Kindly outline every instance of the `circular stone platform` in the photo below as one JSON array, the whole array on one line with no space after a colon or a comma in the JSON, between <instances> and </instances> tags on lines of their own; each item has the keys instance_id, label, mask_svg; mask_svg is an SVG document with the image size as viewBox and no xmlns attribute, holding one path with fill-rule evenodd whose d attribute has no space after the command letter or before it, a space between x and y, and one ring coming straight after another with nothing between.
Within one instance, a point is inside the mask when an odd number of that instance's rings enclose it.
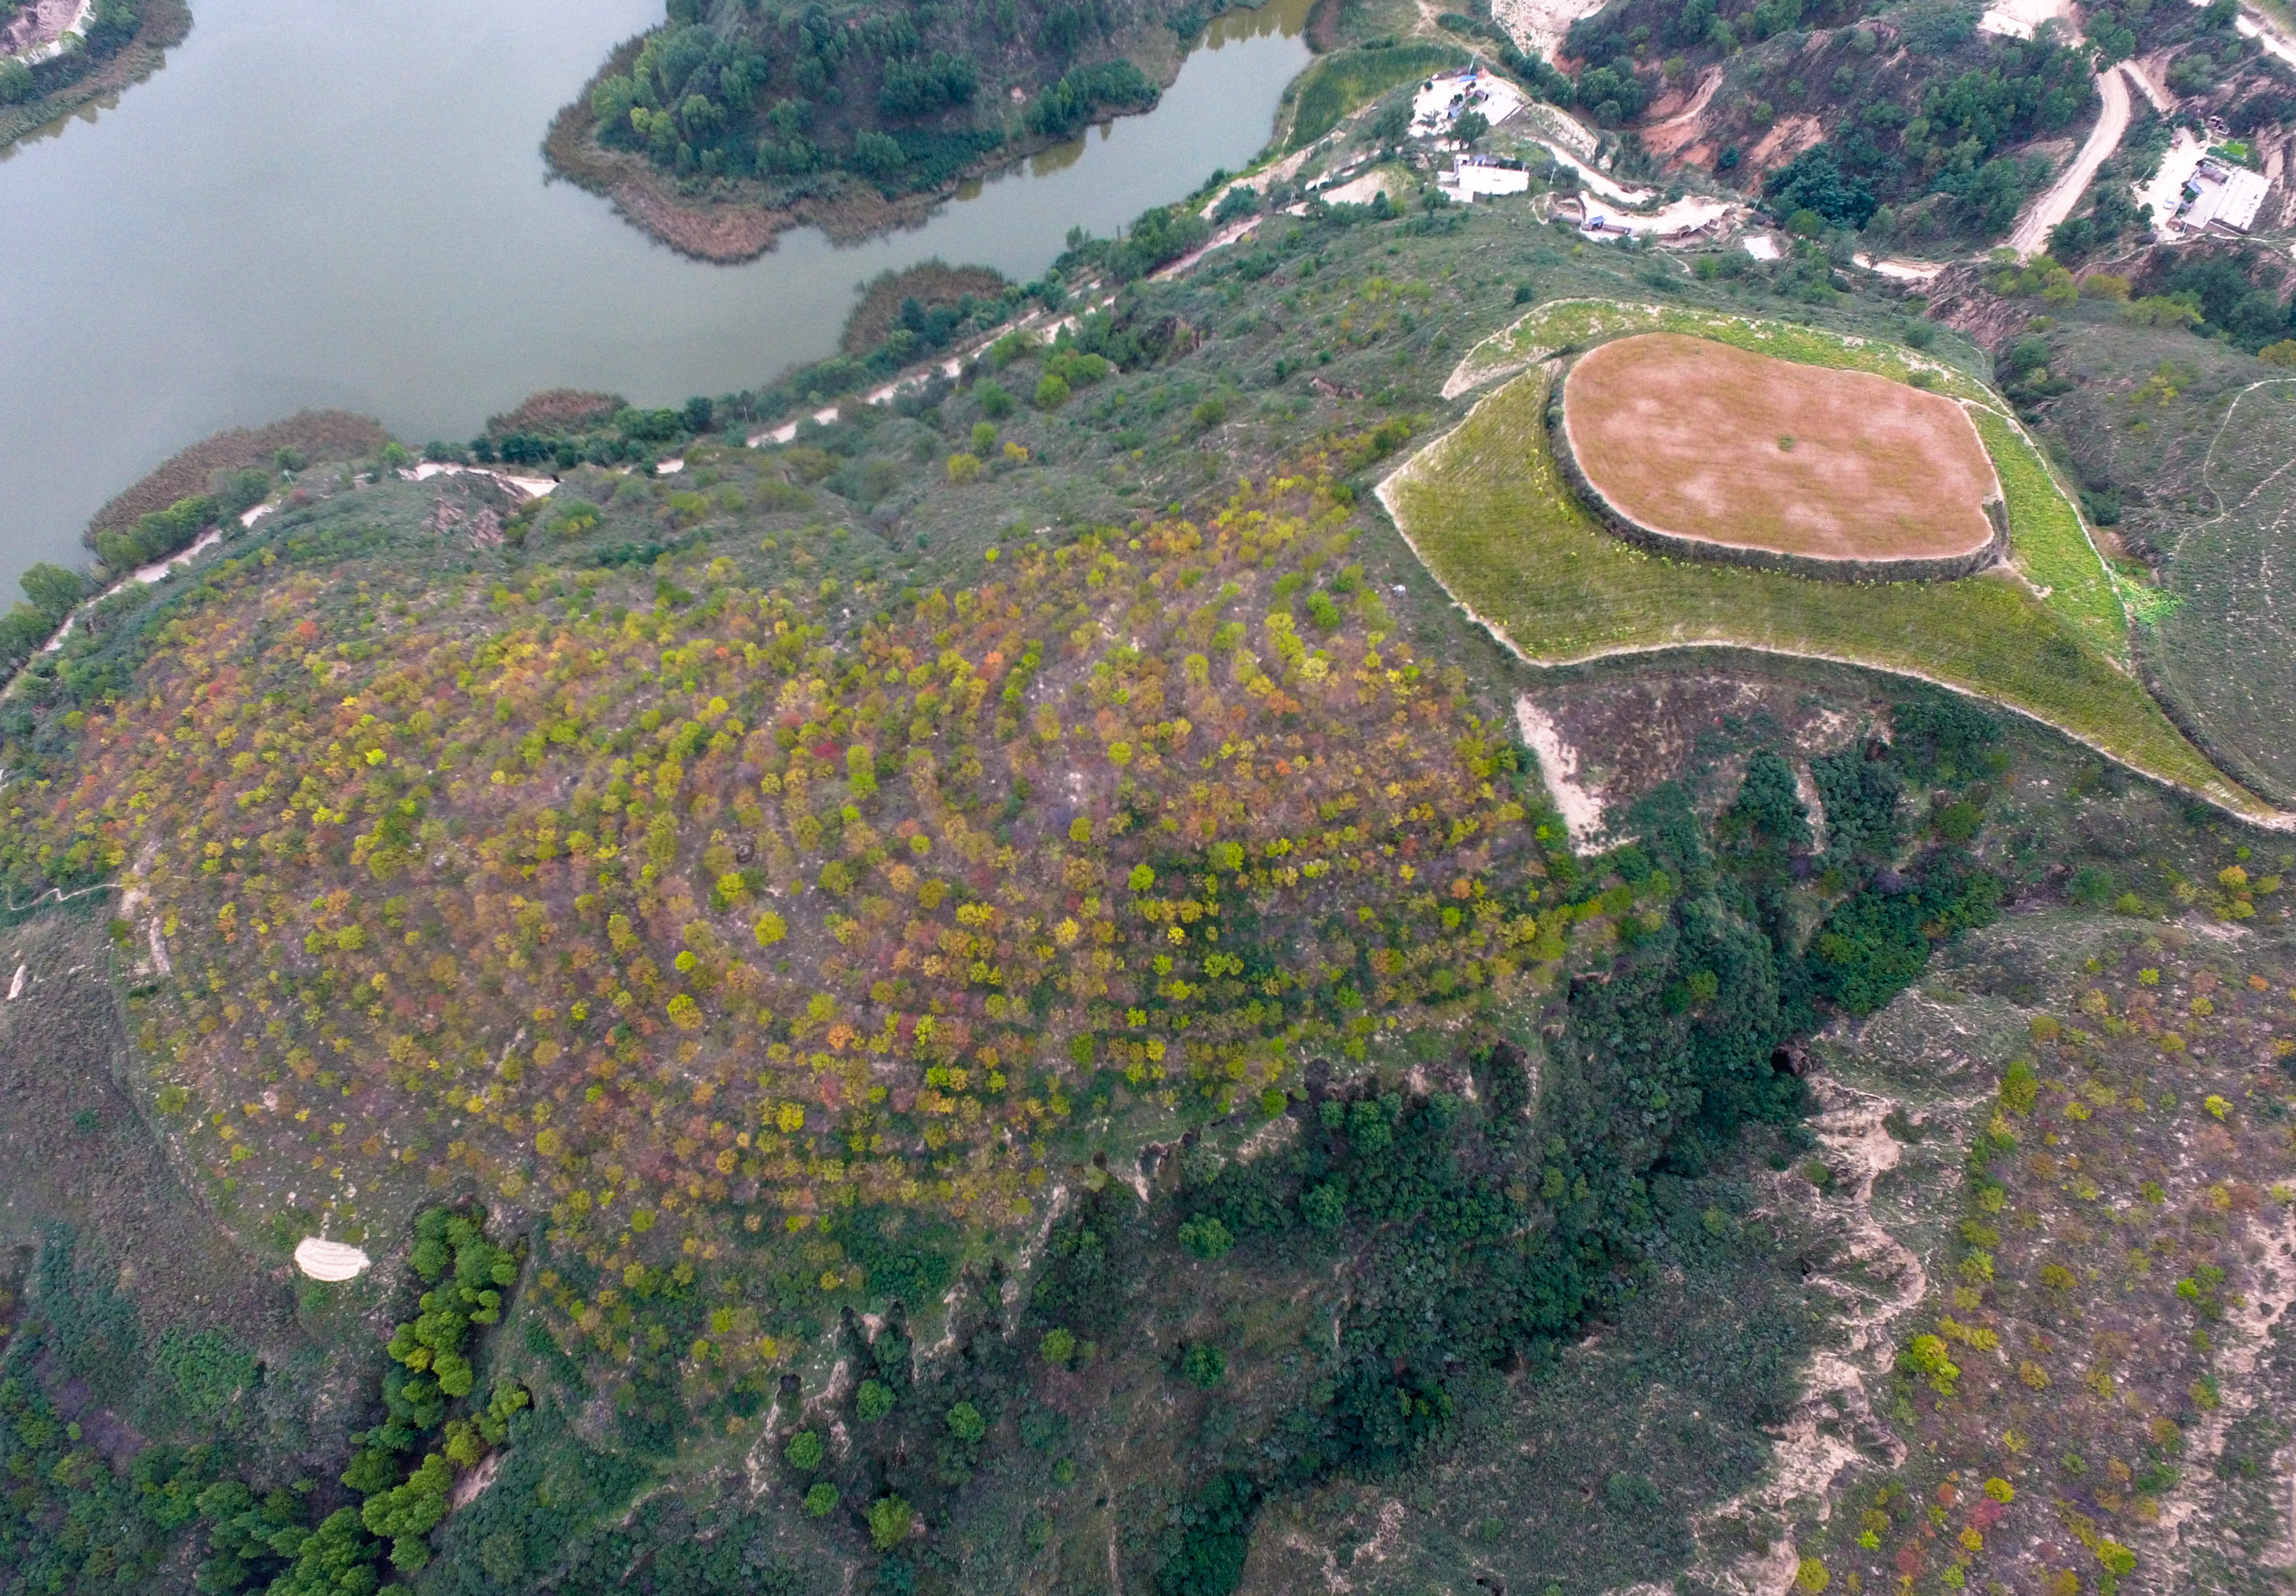
<instances>
[{"instance_id":1,"label":"circular stone platform","mask_svg":"<svg viewBox=\"0 0 2296 1596\"><path fill-rule=\"evenodd\" d=\"M1644 333L1603 343L1575 360L1559 390L1556 453L1568 475L1615 532L1662 552L1847 580L1929 579L1964 576L1995 562L2006 538L1998 480L1972 422L1955 401L1875 374L1808 365L1677 333Z\"/></svg>"}]
</instances>

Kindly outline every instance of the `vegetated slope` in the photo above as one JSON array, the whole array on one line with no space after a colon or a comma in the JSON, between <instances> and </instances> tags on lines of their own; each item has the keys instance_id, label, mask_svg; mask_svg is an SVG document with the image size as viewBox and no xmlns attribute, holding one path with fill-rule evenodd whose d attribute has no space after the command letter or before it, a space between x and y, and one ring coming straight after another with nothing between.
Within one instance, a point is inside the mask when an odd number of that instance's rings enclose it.
<instances>
[{"instance_id":1,"label":"vegetated slope","mask_svg":"<svg viewBox=\"0 0 2296 1596\"><path fill-rule=\"evenodd\" d=\"M2143 653L2162 695L2211 754L2260 790L2284 798L2296 791L2296 767L2288 752L2296 733L2296 687L2286 673L2292 574L2286 555L2285 461L2292 443L2285 369L2181 329L2185 322L2268 349L2290 331L2276 297L2248 280L2259 264L2230 254L2184 256L2139 280L2131 308L2097 299L2066 307L2046 331L2021 335L2002 349L2004 376L2081 487L2085 503L2126 552Z\"/></svg>"},{"instance_id":2,"label":"vegetated slope","mask_svg":"<svg viewBox=\"0 0 2296 1596\"><path fill-rule=\"evenodd\" d=\"M152 889L122 950L137 1092L206 1180L198 1194L260 1246L325 1221L379 1254L372 1289L404 1281L391 1249L437 1190L480 1198L532 1250L451 1408L395 1370L399 1481L337 1456L309 1463L318 1493L229 1531L281 1535L334 1521L329 1478L383 1506L319 1550L375 1568L387 1535L433 1589L781 1589L990 1590L1068 1583L1224 1592L1298 1520L1507 1435L1538 1488L1566 1478L1557 1426L1617 1387L1582 1357L1542 1375L1588 1313L1660 1338L1724 1466L1704 1479L1657 1456L1616 1401L1601 1430L1606 1543L1560 1508L1517 1537L1487 1527L1515 1474L1478 1474L1456 1520L1419 1519L1445 1568L1488 1543L1509 1578L1660 1577L1683 1566L1682 1517L1760 1469L1756 1430L1813 1336L1782 1241L1744 1226L1743 1150L1790 1161L1800 1094L1775 1053L1828 1009L1875 1010L2007 893L2048 893L2060 826L1988 716L1924 692L1890 705L1894 746L1862 738L1811 767L1829 822L1821 856L1781 757L1628 816L1643 846L1580 863L1494 711L1517 677L1346 490L1421 426L1450 359L1548 286L1586 293L1638 264L1576 258L1505 214L1397 219L1283 218L1191 282L1136 284L1057 348L1001 339L965 375L759 451L709 435L718 411L547 406L568 479L528 505L470 476L405 483L374 462L323 474L201 573L102 604L9 699L5 842L16 896L110 872ZM2161 822L2157 795L2062 747L2080 819L2142 854ZM1718 1345L1697 1355L1620 1294L1675 1265ZM502 1379L535 1395L454 1514L438 1494L482 1441ZM581 466L677 446L677 475ZM43 1488L24 1522L53 1541L62 1498ZM836 393L878 378L849 359Z\"/></svg>"},{"instance_id":3,"label":"vegetated slope","mask_svg":"<svg viewBox=\"0 0 2296 1596\"><path fill-rule=\"evenodd\" d=\"M2287 665L2296 643L2296 568L2291 568L2292 536L2296 536L2296 506L2287 478L2291 447L2296 447L2296 383L2276 378L2234 397L2202 466L2202 480L2215 510L2187 529L2165 569L2168 591L2183 601L2161 621L2158 665L2168 690L2196 710L2210 740L2227 741L2277 791L2296 793L2296 757L2290 749L2292 688Z\"/></svg>"},{"instance_id":4,"label":"vegetated slope","mask_svg":"<svg viewBox=\"0 0 2296 1596\"><path fill-rule=\"evenodd\" d=\"M1907 1446L1903 1464L1844 1480L1826 1527L1806 1532L1800 1551L1838 1582L1873 1591L1939 1577L1968 1588L2271 1590L2290 1526L2284 1464L2292 1371L2276 1326L2289 1298L2292 1202L2285 1155L2296 1041L2296 978L2284 929L2245 935L2054 917L1998 929L1943 962L1926 1002L1907 1001L1907 1023L1843 1047L1839 1065L1857 1079L1892 1072L1891 1054L1983 1035L1972 1084L1987 1093L1955 1136L1969 1151L1963 1194L1947 1234L1916 1243L1929 1265L1929 1292L1899 1329L1898 1363L1874 1398ZM2221 921L2254 912L2265 873L2288 865L2227 848L2218 880L2194 882L2194 898Z\"/></svg>"},{"instance_id":5,"label":"vegetated slope","mask_svg":"<svg viewBox=\"0 0 2296 1596\"><path fill-rule=\"evenodd\" d=\"M1698 166L1763 198L1781 218L1807 210L1821 226L1863 231L1872 243L1931 252L2005 235L2026 198L2046 185L2055 164L2021 148L2030 141L2073 134L2095 102L2087 58L2064 44L2014 40L1977 29L1979 6L1926 3L1807 6L1798 0L1735 6L1701 0L1679 7L1628 0L1573 25L1567 53L1589 65L1578 80L1577 99L1604 124L1628 127L1680 108L1693 79L1720 78L1692 127L1652 128L1670 162Z\"/></svg>"},{"instance_id":6,"label":"vegetated slope","mask_svg":"<svg viewBox=\"0 0 2296 1596\"><path fill-rule=\"evenodd\" d=\"M68 37L63 52L35 63L0 58L0 151L102 95L119 91L157 70L166 52L187 37L193 16L184 0L97 0L83 35Z\"/></svg>"},{"instance_id":7,"label":"vegetated slope","mask_svg":"<svg viewBox=\"0 0 2296 1596\"><path fill-rule=\"evenodd\" d=\"M1170 67L1218 8L1164 0L1087 4L1055 0L948 8L815 4L763 10L732 0L673 0L666 24L619 49L581 98L560 113L545 149L560 173L619 199L627 215L679 248L715 258L742 258L768 246L780 228L802 217L841 233L867 232L906 214L895 202L944 194L961 176L1074 134L1093 121L1152 106Z\"/></svg>"},{"instance_id":8,"label":"vegetated slope","mask_svg":"<svg viewBox=\"0 0 2296 1596\"><path fill-rule=\"evenodd\" d=\"M52 1355L89 1388L88 1400L147 1436L200 1431L278 1456L309 1442L313 1383L324 1371L284 1285L248 1266L244 1256L184 1189L112 1069L127 1049L107 978L100 901L91 898L6 934L2 981L25 970L24 995L0 1007L0 1049L9 1109L0 1139L0 1246L25 1256L43 1251L42 1314L66 1332L52 1343ZM263 1389L251 1379L207 1389L185 1362L138 1388L145 1326L252 1367L258 1355L273 1372Z\"/></svg>"},{"instance_id":9,"label":"vegetated slope","mask_svg":"<svg viewBox=\"0 0 2296 1596\"><path fill-rule=\"evenodd\" d=\"M1416 667L1339 554L1346 508L1305 476L1238 498L1206 525L1160 519L1132 539L1000 548L985 585L837 634L813 631L800 601L736 582L761 544L652 570L652 602L629 610L594 508L540 506L527 537L571 556L493 594L453 544L384 549L373 528L429 495L392 486L291 515L175 606L124 725L90 719L62 814L138 818L69 844L135 869L178 974L135 1013L160 1108L223 1207L309 1224L281 1189L325 1181L340 1234L413 1198L390 1165L549 1219L528 1346L570 1391L611 1378L623 1444L666 1454L694 1412L750 1417L781 1367L826 1374L825 1317L890 1302L972 1338L963 1293L941 1299L966 1248L944 1221L1012 1223L1091 1145L1128 1158L1160 1127L1315 1113L1332 1135L1269 1197L1199 1199L1177 1239L1210 1258L1259 1227L1373 1225L1402 1248L1430 1203L1487 1301L1370 1309L1341 1341L1336 1395L1290 1385L1277 1458L1220 1475L1234 1525L1141 1551L1147 1567L1231 1567L1260 1494L1408 1452L1447 1426L1456 1358L1484 1370L1606 1301L1651 1160L1716 1157L1738 1123L1792 1105L1769 1052L1802 1009L1772 943L1718 903L1688 814L1654 812L1665 842L1573 894L1544 897L1552 859L1509 783L1516 756ZM1617 922L1634 978L1573 996L1547 1114L1578 1152L1560 1155L1518 1126L1529 1077L1491 1080L1496 1146L1479 1152L1450 1099L1305 1087L1311 1052L1352 1073L1378 1054L1440 1060L1577 927ZM837 1490L877 1518L965 1511L970 1452L918 1468L939 1424L930 1407L839 1468ZM1047 1361L1088 1358L1106 1307L1096 1274L1035 1297ZM981 1443L1000 1388L957 1366L947 1425L967 1448ZM347 597L324 651L310 606L328 588ZM1938 914L1984 913L1945 875ZM1028 1343L992 1338L976 1356L1016 1367ZM1534 1176L1555 1215L1522 1237ZM902 776L878 766L877 735L906 745ZM1792 827L1744 867L1775 877ZM1251 601L1264 669L1229 610ZM909 1354L880 1334L871 1355L892 1376ZM1402 1256L1373 1276L1414 1291Z\"/></svg>"},{"instance_id":10,"label":"vegetated slope","mask_svg":"<svg viewBox=\"0 0 2296 1596\"><path fill-rule=\"evenodd\" d=\"M2193 787L2241 807L2255 803L2224 781L2176 730L2136 680L2115 666L2022 585L1991 576L1941 584L1837 585L1768 572L1664 561L1603 534L1567 492L1551 459L1541 418L1548 379L1536 372L1510 382L1390 481L1386 491L1401 527L1447 586L1534 660L1558 664L1618 651L1717 644L1807 652L1921 675L2037 716L2153 774Z\"/></svg>"},{"instance_id":11,"label":"vegetated slope","mask_svg":"<svg viewBox=\"0 0 2296 1596\"><path fill-rule=\"evenodd\" d=\"M1042 1134L1130 1101L1195 1113L1283 1103L1309 1049L1358 1052L1381 1026L1421 1023L1560 953L1559 924L1538 921L1542 849L1510 776L1515 755L1416 660L1341 555L1349 516L1312 464L1198 523L1175 519L1062 547L1018 541L964 593L912 594L871 620L754 544L629 573L586 542L486 599L492 579L375 552L324 576L289 543L287 571L234 561L167 628L134 700L91 721L17 856L64 871L128 869L180 969L233 972L229 997L168 996L143 1016L142 1044L174 1088L163 1106L218 1192L267 1215L301 1186L300 1211L357 1234L395 1169L472 1180L594 1235L595 1263L660 1224L647 1249L733 1241L857 1199L1000 1224L1026 1216L1044 1183ZM576 487L537 512L536 544L596 532ZM373 538L357 500L331 506L333 536ZM260 1096L260 1125L209 1123L210 1111ZM373 496L419 512L422 490L395 487Z\"/></svg>"}]
</instances>

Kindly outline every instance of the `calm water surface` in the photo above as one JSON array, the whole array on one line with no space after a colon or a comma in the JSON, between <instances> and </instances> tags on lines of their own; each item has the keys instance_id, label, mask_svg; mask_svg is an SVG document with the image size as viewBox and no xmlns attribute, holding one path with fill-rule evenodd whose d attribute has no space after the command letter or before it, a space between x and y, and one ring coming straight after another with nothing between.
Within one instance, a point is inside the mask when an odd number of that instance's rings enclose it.
<instances>
[{"instance_id":1,"label":"calm water surface","mask_svg":"<svg viewBox=\"0 0 2296 1596\"><path fill-rule=\"evenodd\" d=\"M1105 235L1150 205L1185 194L1215 166L1238 167L1264 143L1284 84L1306 64L1303 0L1223 19L1154 111L1095 132L946 207L926 226L849 249L807 231L747 266L715 267L685 260L626 225L602 199L545 179L537 145L550 118L616 43L660 18L661 0L197 0L195 30L161 71L110 108L0 157L0 585L38 560L80 561L79 530L102 502L184 445L225 426L267 422L307 405L372 413L407 441L470 437L487 417L544 386L601 388L657 405L757 385L790 364L830 354L859 281L931 256L1035 276L1078 225Z\"/></svg>"}]
</instances>

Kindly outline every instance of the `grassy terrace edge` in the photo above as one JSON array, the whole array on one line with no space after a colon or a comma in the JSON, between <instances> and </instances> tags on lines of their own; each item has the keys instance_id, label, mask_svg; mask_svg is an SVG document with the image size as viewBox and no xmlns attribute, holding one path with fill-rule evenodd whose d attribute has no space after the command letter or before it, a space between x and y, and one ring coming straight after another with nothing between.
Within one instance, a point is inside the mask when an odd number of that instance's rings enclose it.
<instances>
[{"instance_id":1,"label":"grassy terrace edge","mask_svg":"<svg viewBox=\"0 0 2296 1596\"><path fill-rule=\"evenodd\" d=\"M1663 559L1607 536L1570 495L1550 451L1544 422L1550 375L1536 369L1506 383L1380 485L1379 495L1406 541L1455 601L1529 664L1556 667L1623 654L1699 647L1742 648L1889 671L1975 695L2026 715L2143 773L2187 790L2248 819L2296 823L2226 777L2179 732L2138 680L2114 664L2087 626L2012 577L1985 576L1948 584L1841 585L1736 567ZM2036 483L2010 491L2013 539L2022 500L2030 509Z\"/></svg>"}]
</instances>

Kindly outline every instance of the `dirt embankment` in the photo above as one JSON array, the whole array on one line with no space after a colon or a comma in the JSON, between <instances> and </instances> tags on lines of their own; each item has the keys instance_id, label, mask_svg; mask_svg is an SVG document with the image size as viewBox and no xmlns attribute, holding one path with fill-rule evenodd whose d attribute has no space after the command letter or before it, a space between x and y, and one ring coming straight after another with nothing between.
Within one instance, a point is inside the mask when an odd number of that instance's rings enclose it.
<instances>
[{"instance_id":1,"label":"dirt embankment","mask_svg":"<svg viewBox=\"0 0 2296 1596\"><path fill-rule=\"evenodd\" d=\"M1933 278L1929 288L1929 316L1968 336L1988 352L1996 351L2021 331L2030 319L2030 310L1996 294L1985 283L1988 267L1956 262Z\"/></svg>"}]
</instances>

